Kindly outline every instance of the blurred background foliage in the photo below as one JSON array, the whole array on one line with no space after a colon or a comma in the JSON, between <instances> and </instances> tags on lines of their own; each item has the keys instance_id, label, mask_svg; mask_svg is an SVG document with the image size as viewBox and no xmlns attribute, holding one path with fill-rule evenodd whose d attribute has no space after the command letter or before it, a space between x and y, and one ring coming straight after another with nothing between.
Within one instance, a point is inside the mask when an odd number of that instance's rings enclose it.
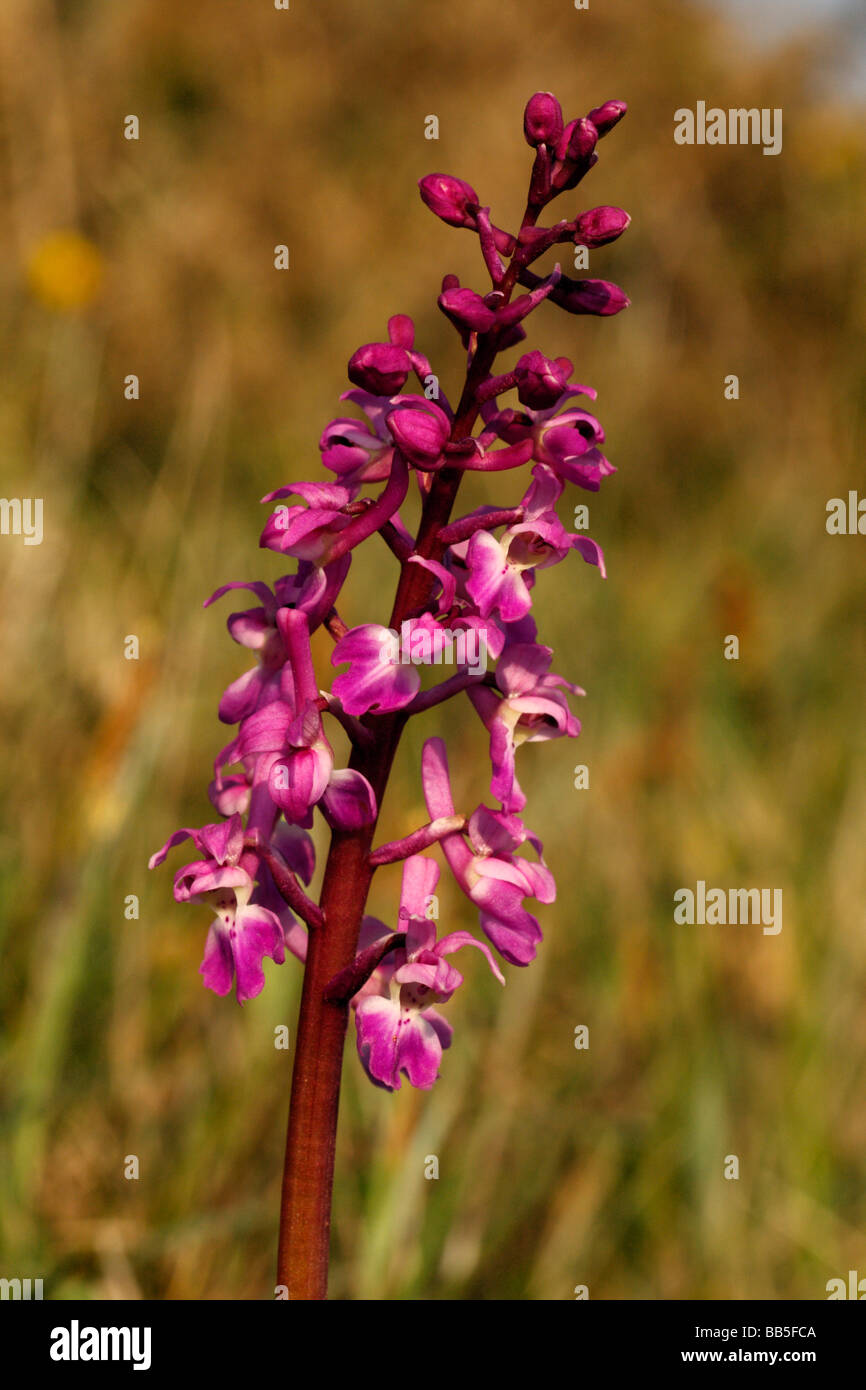
<instances>
[{"instance_id":1,"label":"blurred background foliage","mask_svg":"<svg viewBox=\"0 0 866 1390\"><path fill-rule=\"evenodd\" d=\"M631 108L570 208L621 202L634 218L623 241L591 255L591 272L623 283L634 306L612 322L541 309L530 343L574 359L579 379L595 385L617 475L590 504L590 533L606 547L610 579L576 560L542 575L536 591L541 633L558 648L555 668L586 687L581 741L524 749L520 776L560 888L538 962L499 989L479 960L448 1010L457 1035L432 1094L375 1092L347 1050L335 1203L333 1297L567 1299L584 1283L593 1298L823 1298L826 1279L866 1266L865 1016L864 540L825 534L825 502L862 482L865 144L862 104L833 87L837 34L827 25L775 47L753 48L748 24L678 0L594 0L586 13L561 0L524 4L295 1L287 14L236 0L5 0L1 16L2 124L0 452L3 496L44 497L45 543L0 540L3 758L1 1273L45 1277L46 1297L269 1298L291 1053L274 1049L274 1028L295 1025L299 968L270 968L266 992L242 1010L203 991L197 971L209 913L172 903L169 871L149 877L145 860L175 826L205 822L210 761L227 736L215 713L219 693L248 663L202 600L224 579L275 578L282 566L257 546L265 490L319 473L318 433L337 412L347 357L395 312L410 313L448 393L457 389L462 352L434 303L443 272L483 284L474 239L441 226L420 204L414 182L432 169L468 178L506 226L519 216L529 165L520 112L533 89L554 89L570 116L617 96ZM415 721L382 819L385 836L423 820L417 771L422 737L447 731L461 805L486 795L485 741L467 704ZM674 146L673 111L696 103L784 108L784 152ZM784 930L674 926L672 892L696 882L784 889ZM372 543L355 569L348 620L386 617L396 565ZM399 873L382 871L370 906L393 921ZM442 930L473 925L464 899L444 887ZM273 247L290 246L291 271L273 270ZM725 634L740 636L740 661L722 659ZM572 790L575 763L590 767L590 790ZM740 1156L740 1181L723 1180L725 1155ZM140 116L140 141L121 138L128 113ZM740 401L723 399L726 374L739 374ZM126 374L140 376L141 400L124 400ZM140 637L140 660L124 660L125 635ZM429 113L440 118L439 143L422 138ZM140 1180L123 1179L127 1154L139 1155ZM576 1025L589 1026L589 1051L573 1048ZM140 896L140 920L123 916L128 894ZM423 1178L428 1154L439 1156L439 1181Z\"/></svg>"}]
</instances>

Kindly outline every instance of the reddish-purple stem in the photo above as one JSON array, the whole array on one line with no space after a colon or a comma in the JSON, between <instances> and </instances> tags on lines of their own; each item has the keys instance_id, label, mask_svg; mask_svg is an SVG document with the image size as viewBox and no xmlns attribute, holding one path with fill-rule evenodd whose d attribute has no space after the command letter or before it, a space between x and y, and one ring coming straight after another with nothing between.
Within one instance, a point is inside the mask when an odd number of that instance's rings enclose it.
<instances>
[{"instance_id":1,"label":"reddish-purple stem","mask_svg":"<svg viewBox=\"0 0 866 1390\"><path fill-rule=\"evenodd\" d=\"M356 957L359 931L373 870L369 857L376 824L349 831L333 830L320 899L323 928L310 933L299 1016L282 1189L277 1284L291 1299L318 1300L326 1298L334 1160L343 1051L349 1013L349 997L332 997L334 978L351 969ZM355 746L349 765L368 778L380 810L397 747L408 716L404 710L363 722L375 736L369 745ZM413 554L437 559L444 548L440 535L447 526L462 477L462 469L445 465L434 474L424 502ZM479 413L478 389L488 376L498 351L498 329L479 335L449 436L452 446L469 438ZM381 498L341 534L335 555L382 526L405 495L408 475L397 451L390 480ZM428 602L437 582L434 574L405 557L389 624L393 630ZM518 279L524 253L517 249L498 288L506 305ZM534 225L540 207L528 205L522 225ZM514 250L513 238L503 244Z\"/></svg>"}]
</instances>

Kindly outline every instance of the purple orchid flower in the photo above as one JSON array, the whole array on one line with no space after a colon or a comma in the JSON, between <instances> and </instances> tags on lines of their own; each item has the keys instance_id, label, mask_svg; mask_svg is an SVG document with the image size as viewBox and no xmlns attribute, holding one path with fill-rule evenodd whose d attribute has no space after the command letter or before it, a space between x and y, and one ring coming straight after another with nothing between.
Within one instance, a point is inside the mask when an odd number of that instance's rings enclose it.
<instances>
[{"instance_id":1,"label":"purple orchid flower","mask_svg":"<svg viewBox=\"0 0 866 1390\"><path fill-rule=\"evenodd\" d=\"M515 752L521 744L566 736L577 737L581 729L580 721L572 714L562 687L577 695L586 694L580 687L548 671L554 654L552 649L533 643L509 645L498 662L495 675L498 694L490 687L479 685L468 689L469 697L490 733L490 755L493 771L490 791L501 803L503 812L516 815L525 807L526 799L517 781L515 770Z\"/></svg>"},{"instance_id":2,"label":"purple orchid flower","mask_svg":"<svg viewBox=\"0 0 866 1390\"><path fill-rule=\"evenodd\" d=\"M541 856L542 843L523 826L516 816L496 812L480 805L468 822L469 845L458 832L445 836L440 843L459 887L480 910L480 926L504 959L514 965L528 965L534 958L542 934L537 920L521 905L528 896L548 905L555 900L555 883ZM435 737L425 743L422 761L422 778L426 805L431 818L451 816L454 812L445 744ZM516 851L527 842L538 853L537 863L517 855Z\"/></svg>"},{"instance_id":3,"label":"purple orchid flower","mask_svg":"<svg viewBox=\"0 0 866 1390\"><path fill-rule=\"evenodd\" d=\"M264 986L263 960L266 955L279 965L285 960L285 937L281 921L272 910L251 901L254 890L255 855L244 851L244 829L239 815L223 823L176 831L148 863L152 869L162 863L173 846L190 837L204 858L181 867L175 877L174 896L178 902L199 901L210 904L216 918L208 933L201 969L205 986L221 996L229 993L235 980L238 1003L243 1003L257 996Z\"/></svg>"},{"instance_id":4,"label":"purple orchid flower","mask_svg":"<svg viewBox=\"0 0 866 1390\"><path fill-rule=\"evenodd\" d=\"M285 746L286 736L295 718L294 703L281 698L262 706L240 721L235 737L217 754L214 765L214 795L222 800L226 794L231 795L239 794L244 783L249 789L249 801L251 806L262 786L267 784L270 766ZM224 769L242 763L243 773L224 778ZM270 806L270 821L275 823L277 811L275 807Z\"/></svg>"},{"instance_id":5,"label":"purple orchid flower","mask_svg":"<svg viewBox=\"0 0 866 1390\"><path fill-rule=\"evenodd\" d=\"M378 624L366 624L349 631L337 644L331 658L334 665L349 661L349 670L335 678L332 689L347 713L354 716L375 712L381 714L416 705L421 683L421 667L454 662L458 675L472 671L479 675L485 669L488 654L496 658L504 645L505 637L497 625L461 603L453 603L447 615L447 626L430 613L403 622L399 634ZM441 692L455 688L446 682L430 689L423 698L425 706L437 703ZM451 595L454 590L456 579L444 570L443 588Z\"/></svg>"},{"instance_id":6,"label":"purple orchid flower","mask_svg":"<svg viewBox=\"0 0 866 1390\"><path fill-rule=\"evenodd\" d=\"M335 562L390 520L404 500L408 486L408 470L400 449L393 449L387 485L377 499L354 499L359 487L324 483L304 483L292 484L266 495L265 502L296 494L305 498L306 506L280 507L271 515L261 534L259 546L305 559L322 566Z\"/></svg>"},{"instance_id":7,"label":"purple orchid flower","mask_svg":"<svg viewBox=\"0 0 866 1390\"><path fill-rule=\"evenodd\" d=\"M261 600L259 607L231 614L227 621L228 631L235 641L258 654L259 664L230 685L221 699L218 714L223 723L235 724L265 704L281 698L286 687L280 676L288 656L277 622L278 611L283 608L298 608L306 613L312 631L323 619L343 583L350 564L350 555L346 556L322 570L307 561L300 562L297 574L278 579L272 589L262 582L232 582L219 587L203 605L208 607L227 592L239 589L249 589Z\"/></svg>"},{"instance_id":8,"label":"purple orchid flower","mask_svg":"<svg viewBox=\"0 0 866 1390\"><path fill-rule=\"evenodd\" d=\"M574 394L568 387L568 380L573 370L573 365L569 359L561 357L552 361L536 350L522 356L514 368L518 379L518 397L523 405L542 410L556 405L565 394Z\"/></svg>"},{"instance_id":9,"label":"purple orchid flower","mask_svg":"<svg viewBox=\"0 0 866 1390\"><path fill-rule=\"evenodd\" d=\"M441 392L436 407L424 396L398 394L412 369L423 387L432 374L429 360L414 348L414 326L409 316L397 315L388 320L389 344L369 344L354 355L350 365L350 377L358 385L340 398L359 405L367 419L366 423L351 417L340 417L330 422L323 433L319 443L324 465L338 475L342 485L351 491L362 484L383 481L390 476L395 446L408 444L410 454L416 434L420 435L421 457L426 458L423 446L429 447L433 432L438 430L443 441L447 437L452 416L448 401ZM398 420L397 411L420 409L426 414L418 419L405 421ZM397 425L393 431L391 416Z\"/></svg>"},{"instance_id":10,"label":"purple orchid flower","mask_svg":"<svg viewBox=\"0 0 866 1390\"><path fill-rule=\"evenodd\" d=\"M429 1089L437 1079L443 1050L451 1046L452 1028L433 1006L447 1002L463 982L463 976L444 958L465 946L474 946L483 953L494 976L504 985L504 978L489 948L466 931L453 932L437 940L436 926L426 913L439 878L439 864L424 855L414 855L404 861L399 914L400 930L405 932L405 945L389 952L351 1002L355 1012L358 1055L371 1081L389 1090L401 1088L400 1072L417 1088ZM363 922L360 944L363 949L392 936L388 928L375 918L367 917Z\"/></svg>"},{"instance_id":11,"label":"purple orchid flower","mask_svg":"<svg viewBox=\"0 0 866 1390\"><path fill-rule=\"evenodd\" d=\"M368 424L353 417L339 417L329 423L321 437L319 445L324 466L336 473L348 489L357 489L361 484L382 481L389 476L393 457L394 441L385 424L385 410L381 407L383 402L390 407L392 398L376 397L365 391L346 392L343 398L355 399L367 416Z\"/></svg>"},{"instance_id":12,"label":"purple orchid flower","mask_svg":"<svg viewBox=\"0 0 866 1390\"><path fill-rule=\"evenodd\" d=\"M280 610L278 620L292 671L298 712L285 729L283 750L269 761L267 774L269 791L274 802L292 823L304 826L312 825L312 808L320 802L328 823L348 830L374 823L376 815L375 795L367 779L359 772L347 769L335 770L333 751L324 733L311 653L306 615L299 610Z\"/></svg>"},{"instance_id":13,"label":"purple orchid flower","mask_svg":"<svg viewBox=\"0 0 866 1390\"><path fill-rule=\"evenodd\" d=\"M401 709L412 700L420 687L421 677L416 667L401 663L398 639L392 631L379 624L370 623L351 629L337 644L331 656L333 666L349 661L349 670L335 678L332 689L350 715L363 715L373 710L380 713Z\"/></svg>"},{"instance_id":14,"label":"purple orchid flower","mask_svg":"<svg viewBox=\"0 0 866 1390\"><path fill-rule=\"evenodd\" d=\"M532 441L532 456L551 467L564 482L571 482L587 490L598 492L602 478L616 471L597 446L604 441L604 431L596 417L582 408L572 407L562 410L573 396L584 395L594 400L596 393L590 386L572 385L565 388L552 404L539 408L527 408L522 412L487 409L487 430L515 445L528 439ZM545 382L552 384L555 374L548 368L545 376L540 363L519 373L519 390L537 400L541 400Z\"/></svg>"},{"instance_id":15,"label":"purple orchid flower","mask_svg":"<svg viewBox=\"0 0 866 1390\"><path fill-rule=\"evenodd\" d=\"M479 614L485 618L497 610L505 623L517 620L528 614L532 601L531 591L536 570L558 563L571 548L577 549L586 562L597 565L604 577L605 572L602 549L588 537L566 531L555 512L554 505L564 486L551 468L539 463L533 470L533 481L520 505L525 519L508 527L498 541L488 530L478 530L467 543L454 548L465 561L469 572L465 584L467 593L477 606Z\"/></svg>"},{"instance_id":16,"label":"purple orchid flower","mask_svg":"<svg viewBox=\"0 0 866 1390\"><path fill-rule=\"evenodd\" d=\"M413 368L421 375L427 365L426 359L414 351L414 324L407 315L395 315L388 321L388 343L367 344L356 351L350 360L347 374L356 386L377 396L391 396L401 391Z\"/></svg>"},{"instance_id":17,"label":"purple orchid flower","mask_svg":"<svg viewBox=\"0 0 866 1390\"><path fill-rule=\"evenodd\" d=\"M533 455L539 462L547 463L563 481L571 482L587 490L598 491L602 478L617 471L601 453L597 446L604 441L604 431L596 418L588 412L576 407L560 410L573 394L590 394L586 387L568 389L558 401L546 409L527 411L532 421Z\"/></svg>"},{"instance_id":18,"label":"purple orchid flower","mask_svg":"<svg viewBox=\"0 0 866 1390\"><path fill-rule=\"evenodd\" d=\"M374 823L376 815L375 795L367 779L361 773L347 769L335 769L333 751L324 733L320 711L316 702L308 701L286 733L287 750L272 760L268 772L268 787L274 802L284 813L288 821L296 825L311 826L313 806L320 805L328 823L346 830Z\"/></svg>"}]
</instances>

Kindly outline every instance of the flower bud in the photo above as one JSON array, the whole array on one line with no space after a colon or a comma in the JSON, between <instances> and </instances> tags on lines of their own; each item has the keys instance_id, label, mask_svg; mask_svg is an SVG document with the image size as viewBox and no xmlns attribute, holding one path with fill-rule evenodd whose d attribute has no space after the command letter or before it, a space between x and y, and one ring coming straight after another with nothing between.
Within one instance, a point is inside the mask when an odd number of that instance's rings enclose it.
<instances>
[{"instance_id":1,"label":"flower bud","mask_svg":"<svg viewBox=\"0 0 866 1390\"><path fill-rule=\"evenodd\" d=\"M606 134L623 118L627 110L627 105L624 101L610 100L589 112L588 118L596 128L600 137Z\"/></svg>"},{"instance_id":2,"label":"flower bud","mask_svg":"<svg viewBox=\"0 0 866 1390\"><path fill-rule=\"evenodd\" d=\"M468 288L449 288L439 296L438 303L440 309L458 328L472 332L488 332L496 321L496 315L485 303L480 295Z\"/></svg>"},{"instance_id":3,"label":"flower bud","mask_svg":"<svg viewBox=\"0 0 866 1390\"><path fill-rule=\"evenodd\" d=\"M572 121L563 129L556 146L556 156L559 161L574 164L584 164L594 151L598 138L598 130L588 118L581 118Z\"/></svg>"},{"instance_id":4,"label":"flower bud","mask_svg":"<svg viewBox=\"0 0 866 1390\"><path fill-rule=\"evenodd\" d=\"M555 404L566 388L573 365L567 358L548 359L540 351L536 350L522 356L516 364L515 371L519 374L518 397L521 403L531 409L543 409Z\"/></svg>"},{"instance_id":5,"label":"flower bud","mask_svg":"<svg viewBox=\"0 0 866 1390\"><path fill-rule=\"evenodd\" d=\"M450 423L442 410L431 403L427 406L397 407L386 416L386 423L395 443L409 461L422 468L429 468L439 460L450 432Z\"/></svg>"},{"instance_id":6,"label":"flower bud","mask_svg":"<svg viewBox=\"0 0 866 1390\"><path fill-rule=\"evenodd\" d=\"M615 240L626 230L631 220L629 215L621 208L605 205L585 211L575 221L574 243L590 248L599 247Z\"/></svg>"},{"instance_id":7,"label":"flower bud","mask_svg":"<svg viewBox=\"0 0 866 1390\"><path fill-rule=\"evenodd\" d=\"M402 389L411 371L411 362L404 348L396 344L373 343L362 346L353 355L348 364L348 378L357 386L375 395L392 396Z\"/></svg>"},{"instance_id":8,"label":"flower bud","mask_svg":"<svg viewBox=\"0 0 866 1390\"><path fill-rule=\"evenodd\" d=\"M537 92L529 99L524 114L524 132L527 143L535 148L541 144L555 145L561 134L563 127L563 117L560 104L553 94L548 92Z\"/></svg>"},{"instance_id":9,"label":"flower bud","mask_svg":"<svg viewBox=\"0 0 866 1390\"><path fill-rule=\"evenodd\" d=\"M556 193L575 187L597 160L598 156L595 152L598 136L595 126L585 117L571 122L565 127L556 147L556 161L552 169L551 184Z\"/></svg>"},{"instance_id":10,"label":"flower bud","mask_svg":"<svg viewBox=\"0 0 866 1390\"><path fill-rule=\"evenodd\" d=\"M582 281L573 281L563 277L553 294L555 301L569 312L576 314L587 314L599 316L612 316L630 305L630 301L622 289L613 283L598 279L586 279Z\"/></svg>"},{"instance_id":11,"label":"flower bud","mask_svg":"<svg viewBox=\"0 0 866 1390\"><path fill-rule=\"evenodd\" d=\"M419 187L422 199L434 213L450 226L475 228L474 210L479 204L478 196L472 186L457 177L441 174L431 174L419 180Z\"/></svg>"}]
</instances>

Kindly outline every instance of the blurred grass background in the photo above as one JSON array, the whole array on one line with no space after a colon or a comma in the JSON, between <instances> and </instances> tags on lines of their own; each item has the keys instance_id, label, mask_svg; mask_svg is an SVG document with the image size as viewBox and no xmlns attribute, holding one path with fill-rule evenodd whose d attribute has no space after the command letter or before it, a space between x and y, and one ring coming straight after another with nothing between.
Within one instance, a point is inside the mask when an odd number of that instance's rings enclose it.
<instances>
[{"instance_id":1,"label":"blurred grass background","mask_svg":"<svg viewBox=\"0 0 866 1390\"><path fill-rule=\"evenodd\" d=\"M145 860L175 826L208 820L209 762L227 737L215 714L219 693L248 663L201 601L227 578L275 578L283 567L257 547L263 491L319 472L318 433L338 409L347 358L397 311L411 314L448 392L459 384L460 352L434 301L444 271L481 285L475 240L441 226L419 203L416 178L437 169L469 179L505 226L519 216L529 166L520 113L533 89L554 89L570 117L614 96L631 106L573 207L621 202L634 224L620 244L591 254L591 271L625 285L634 306L607 323L540 310L530 344L575 360L577 379L593 383L618 474L590 504L590 533L606 547L610 579L575 561L540 577L540 632L558 648L555 668L587 687L581 741L524 749L519 772L560 888L538 962L499 989L480 960L461 961L470 982L447 1009L457 1036L432 1094L375 1092L347 1052L335 1205L332 1295L341 1298L567 1299L584 1283L593 1298L824 1298L826 1280L866 1266L864 733L864 541L825 534L825 503L862 480L865 140L862 105L834 90L832 27L759 51L744 26L678 0L610 0L579 13L563 0L525 5L295 2L290 11L209 0L5 0L0 21L2 112L0 468L3 496L44 497L45 543L0 539L4 826L1 840L3 1053L0 1273L44 1278L46 1297L269 1298L291 1057L272 1045L277 1024L295 1025L300 971L288 963L244 1011L203 991L197 971L209 913L172 904L169 870L149 877ZM468 706L425 717L407 740L381 828L390 836L424 819L417 772L422 737L447 731L460 805L485 795L484 741ZM784 108L784 152L674 146L673 110L696 103ZM672 892L696 882L784 889L784 931L674 926ZM396 569L384 547L357 565L348 620L385 616ZM371 907L388 921L396 911L397 871L382 871ZM442 931L473 925L463 898L443 887ZM740 662L722 659L725 634L740 636ZM571 789L575 763L589 765L590 790ZM273 270L273 246L286 242L292 270ZM125 115L140 116L140 141L121 138ZM741 400L723 399L726 374L740 375ZM740 1181L723 1180L725 1155L740 1156ZM127 374L140 376L141 400L123 399ZM440 117L439 143L422 138L429 113ZM140 637L140 660L123 659L126 635ZM576 1025L589 1026L590 1050L574 1050ZM139 1181L123 1178L128 1154L140 1157ZM439 1181L423 1178L428 1154L439 1156ZM140 920L123 916L128 894L140 897Z\"/></svg>"}]
</instances>

